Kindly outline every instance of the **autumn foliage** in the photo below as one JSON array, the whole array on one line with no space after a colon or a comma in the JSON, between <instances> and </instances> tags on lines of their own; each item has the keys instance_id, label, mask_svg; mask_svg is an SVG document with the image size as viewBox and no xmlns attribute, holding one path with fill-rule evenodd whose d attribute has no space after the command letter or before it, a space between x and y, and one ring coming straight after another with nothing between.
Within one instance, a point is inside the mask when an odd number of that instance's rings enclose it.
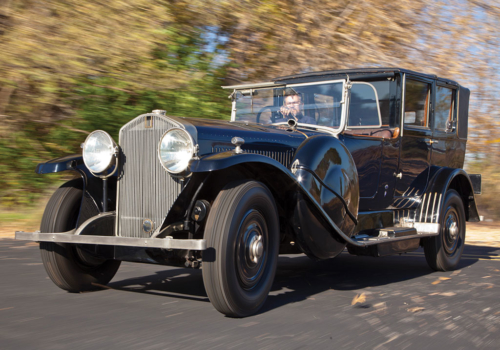
<instances>
[{"instance_id":1,"label":"autumn foliage","mask_svg":"<svg viewBox=\"0 0 500 350\"><path fill-rule=\"evenodd\" d=\"M106 130L116 137L119 127L139 114L159 107L174 115L229 119L230 103L220 85L263 80L282 75L319 70L375 66L397 66L451 78L471 89L468 154L468 165L471 172L482 172L485 193L482 197L482 207L490 217L500 215L500 211L493 199L500 194L500 187L495 177L498 172L500 132L498 115L499 107L500 8L494 0L404 0L393 2L378 0L190 0L120 0L104 2L67 0L49 1L23 0L2 0L0 7L0 205L28 203L56 177L35 175L33 169L38 162L69 153L76 153L87 133L97 128Z\"/></svg>"}]
</instances>

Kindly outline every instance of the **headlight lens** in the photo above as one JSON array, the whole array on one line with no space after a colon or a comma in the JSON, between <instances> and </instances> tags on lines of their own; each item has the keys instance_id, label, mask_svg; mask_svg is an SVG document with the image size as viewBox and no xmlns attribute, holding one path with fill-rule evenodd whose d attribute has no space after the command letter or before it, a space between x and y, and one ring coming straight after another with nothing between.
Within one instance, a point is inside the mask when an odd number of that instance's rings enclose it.
<instances>
[{"instance_id":1,"label":"headlight lens","mask_svg":"<svg viewBox=\"0 0 500 350\"><path fill-rule=\"evenodd\" d=\"M161 163L168 172L178 174L186 170L194 152L193 142L191 136L185 131L181 129L172 129L165 133L160 141L158 152Z\"/></svg>"},{"instance_id":2,"label":"headlight lens","mask_svg":"<svg viewBox=\"0 0 500 350\"><path fill-rule=\"evenodd\" d=\"M91 133L87 138L83 146L83 160L88 169L93 173L101 173L110 168L114 164L115 158L115 148L116 146L113 140L109 134L100 130L98 130Z\"/></svg>"}]
</instances>

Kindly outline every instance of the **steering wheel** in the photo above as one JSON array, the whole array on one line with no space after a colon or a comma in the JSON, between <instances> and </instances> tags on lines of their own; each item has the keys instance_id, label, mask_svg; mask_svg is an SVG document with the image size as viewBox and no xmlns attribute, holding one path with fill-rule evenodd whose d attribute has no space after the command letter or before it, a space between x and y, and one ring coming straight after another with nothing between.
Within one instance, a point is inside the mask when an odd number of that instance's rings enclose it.
<instances>
[{"instance_id":1,"label":"steering wheel","mask_svg":"<svg viewBox=\"0 0 500 350\"><path fill-rule=\"evenodd\" d=\"M276 107L273 105L269 105L260 109L260 110L257 114L256 119L256 123L260 123L260 119L261 115L265 110L269 109L271 112L271 123L274 123L275 121L277 112L273 111L272 109Z\"/></svg>"}]
</instances>

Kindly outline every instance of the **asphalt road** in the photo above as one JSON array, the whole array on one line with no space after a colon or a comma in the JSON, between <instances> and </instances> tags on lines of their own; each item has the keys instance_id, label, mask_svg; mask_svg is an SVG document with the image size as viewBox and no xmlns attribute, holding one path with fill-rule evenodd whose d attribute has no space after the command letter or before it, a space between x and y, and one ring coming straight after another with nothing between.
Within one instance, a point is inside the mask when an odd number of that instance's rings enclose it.
<instances>
[{"instance_id":1,"label":"asphalt road","mask_svg":"<svg viewBox=\"0 0 500 350\"><path fill-rule=\"evenodd\" d=\"M95 292L72 294L59 289L49 280L41 263L38 246L34 243L5 239L0 241L0 349L293 349L316 348L363 349L500 349L500 248L481 246L467 246L458 271L437 274L428 268L422 251L392 257L376 258L351 256L346 253L331 261L316 263L303 256L281 256L273 289L263 309L258 315L242 319L231 319L219 314L211 305L204 290L201 271L143 264L123 263L108 289Z\"/></svg>"}]
</instances>

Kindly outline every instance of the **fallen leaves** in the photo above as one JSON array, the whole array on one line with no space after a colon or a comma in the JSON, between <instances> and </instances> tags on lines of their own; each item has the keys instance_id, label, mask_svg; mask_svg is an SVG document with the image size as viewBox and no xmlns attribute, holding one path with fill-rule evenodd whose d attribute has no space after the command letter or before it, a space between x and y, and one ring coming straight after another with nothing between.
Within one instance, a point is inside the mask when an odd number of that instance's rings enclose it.
<instances>
[{"instance_id":1,"label":"fallen leaves","mask_svg":"<svg viewBox=\"0 0 500 350\"><path fill-rule=\"evenodd\" d=\"M411 307L413 308L408 308L407 311L410 312L415 313L424 311L426 309L423 307Z\"/></svg>"},{"instance_id":2,"label":"fallen leaves","mask_svg":"<svg viewBox=\"0 0 500 350\"><path fill-rule=\"evenodd\" d=\"M351 303L351 305L355 305L359 303L361 304L366 302L366 295L363 293L359 294L358 296L358 294L354 297Z\"/></svg>"},{"instance_id":3,"label":"fallen leaves","mask_svg":"<svg viewBox=\"0 0 500 350\"><path fill-rule=\"evenodd\" d=\"M439 279L431 283L434 285L441 283L441 281L449 280L452 278L446 277L439 277Z\"/></svg>"}]
</instances>

